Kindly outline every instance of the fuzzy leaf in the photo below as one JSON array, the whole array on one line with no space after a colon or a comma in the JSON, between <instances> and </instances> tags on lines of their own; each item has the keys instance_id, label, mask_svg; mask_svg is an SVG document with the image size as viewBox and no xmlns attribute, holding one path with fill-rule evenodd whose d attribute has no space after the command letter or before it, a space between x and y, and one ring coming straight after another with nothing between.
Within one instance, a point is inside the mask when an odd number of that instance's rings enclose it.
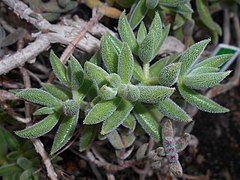
<instances>
[{"instance_id":1,"label":"fuzzy leaf","mask_svg":"<svg viewBox=\"0 0 240 180\"><path fill-rule=\"evenodd\" d=\"M24 171L23 172L19 177L18 175L19 179L20 180L34 179L35 180L35 178L33 178L33 175L36 170L37 169L29 168L31 169L27 169Z\"/></svg>"},{"instance_id":2,"label":"fuzzy leaf","mask_svg":"<svg viewBox=\"0 0 240 180\"><path fill-rule=\"evenodd\" d=\"M128 147L132 146L136 139L136 135L135 137L134 133L129 133L131 134L122 134L122 139L124 140L122 140L124 147L124 148L128 148Z\"/></svg>"},{"instance_id":3,"label":"fuzzy leaf","mask_svg":"<svg viewBox=\"0 0 240 180\"><path fill-rule=\"evenodd\" d=\"M43 107L37 110L33 113L34 116L39 115L48 115L54 113L55 108L54 110L54 108L47 107Z\"/></svg>"},{"instance_id":4,"label":"fuzzy leaf","mask_svg":"<svg viewBox=\"0 0 240 180\"><path fill-rule=\"evenodd\" d=\"M114 89L105 85L103 85L99 90L99 97L100 95L101 99L106 100L110 100L115 98L117 94L117 90Z\"/></svg>"},{"instance_id":5,"label":"fuzzy leaf","mask_svg":"<svg viewBox=\"0 0 240 180\"><path fill-rule=\"evenodd\" d=\"M104 135L109 133L118 127L128 116L133 108L133 106L129 101L123 100L122 100L114 113L108 118L104 121L102 127L101 134Z\"/></svg>"},{"instance_id":6,"label":"fuzzy leaf","mask_svg":"<svg viewBox=\"0 0 240 180\"><path fill-rule=\"evenodd\" d=\"M203 0L199 0L197 1L196 2L197 11L199 15L199 16L203 23L204 24L211 30L214 31L219 31L217 32L220 36L221 34L221 30L219 30L218 26L214 21L212 17L210 12L209 11L207 4L207 1Z\"/></svg>"},{"instance_id":7,"label":"fuzzy leaf","mask_svg":"<svg viewBox=\"0 0 240 180\"><path fill-rule=\"evenodd\" d=\"M75 101L71 99L70 99L64 102L64 104L63 109L64 113L66 116L71 115L75 115L79 113L80 105Z\"/></svg>"},{"instance_id":8,"label":"fuzzy leaf","mask_svg":"<svg viewBox=\"0 0 240 180\"><path fill-rule=\"evenodd\" d=\"M158 13L156 11L155 16L150 27L149 33L153 33L154 35L153 34L154 39L153 37L154 43L154 50L153 54L154 58L155 56L158 52L162 44L161 37L162 39L162 24L161 19Z\"/></svg>"},{"instance_id":9,"label":"fuzzy leaf","mask_svg":"<svg viewBox=\"0 0 240 180\"><path fill-rule=\"evenodd\" d=\"M205 66L215 67L219 67L229 60L232 56L232 54L222 54L224 55L219 55L208 58L195 65L194 68Z\"/></svg>"},{"instance_id":10,"label":"fuzzy leaf","mask_svg":"<svg viewBox=\"0 0 240 180\"><path fill-rule=\"evenodd\" d=\"M191 139L191 135L187 133L186 133L175 141L177 142L175 143L177 152L181 152L182 151L186 148L189 143L189 142Z\"/></svg>"},{"instance_id":11,"label":"fuzzy leaf","mask_svg":"<svg viewBox=\"0 0 240 180\"><path fill-rule=\"evenodd\" d=\"M219 68L205 66L201 66L201 67L196 68L191 71L187 76L192 76L208 73L214 73L219 72Z\"/></svg>"},{"instance_id":12,"label":"fuzzy leaf","mask_svg":"<svg viewBox=\"0 0 240 180\"><path fill-rule=\"evenodd\" d=\"M66 68L62 63L60 60L52 50L50 53L50 59L51 65L56 76L60 81L66 85L70 84L69 83L67 80Z\"/></svg>"},{"instance_id":13,"label":"fuzzy leaf","mask_svg":"<svg viewBox=\"0 0 240 180\"><path fill-rule=\"evenodd\" d=\"M140 92L140 96L138 100L138 101L146 103L158 103L160 101L164 100L166 98L170 97L173 93L175 89L176 88L170 88L162 86L138 86L138 88Z\"/></svg>"},{"instance_id":14,"label":"fuzzy leaf","mask_svg":"<svg viewBox=\"0 0 240 180\"><path fill-rule=\"evenodd\" d=\"M165 67L160 71L159 76L159 83L160 85L169 87L173 85L177 80L179 73L180 73L181 63L174 63L172 64L171 64Z\"/></svg>"},{"instance_id":15,"label":"fuzzy leaf","mask_svg":"<svg viewBox=\"0 0 240 180\"><path fill-rule=\"evenodd\" d=\"M58 107L62 105L62 102L58 99L53 96L49 93L45 91L38 89L32 88L30 89L26 89L21 91L17 93L16 92L16 96L30 102L45 106L50 107Z\"/></svg>"},{"instance_id":16,"label":"fuzzy leaf","mask_svg":"<svg viewBox=\"0 0 240 180\"><path fill-rule=\"evenodd\" d=\"M179 58L179 54L174 54L169 56L168 56L164 58L159 59L159 60L152 65L151 64L150 71L150 76L153 77L159 77L159 74L162 69L169 64L175 61Z\"/></svg>"},{"instance_id":17,"label":"fuzzy leaf","mask_svg":"<svg viewBox=\"0 0 240 180\"><path fill-rule=\"evenodd\" d=\"M101 86L102 85L106 82L106 77L109 75L105 70L98 66L90 62L86 62L84 66L85 71L91 80L95 82L99 85Z\"/></svg>"},{"instance_id":18,"label":"fuzzy leaf","mask_svg":"<svg viewBox=\"0 0 240 180\"><path fill-rule=\"evenodd\" d=\"M148 146L150 144L146 143L144 144L142 144L138 149L136 153L136 159L139 160L145 157L147 152Z\"/></svg>"},{"instance_id":19,"label":"fuzzy leaf","mask_svg":"<svg viewBox=\"0 0 240 180\"><path fill-rule=\"evenodd\" d=\"M82 85L84 80L84 76L83 69L80 63L72 56L71 56L69 61L68 62L70 68L71 76L71 85L72 89L76 90L80 88Z\"/></svg>"},{"instance_id":20,"label":"fuzzy leaf","mask_svg":"<svg viewBox=\"0 0 240 180\"><path fill-rule=\"evenodd\" d=\"M164 100L159 102L158 106L158 110L163 113L163 114L169 118L170 118L177 121L183 121L188 122L192 121L191 117L180 107L173 101L170 99L168 98Z\"/></svg>"},{"instance_id":21,"label":"fuzzy leaf","mask_svg":"<svg viewBox=\"0 0 240 180\"><path fill-rule=\"evenodd\" d=\"M102 101L96 104L91 110L85 118L86 119L82 122L85 124L96 124L101 122L105 120L112 115L117 108L120 102L121 102L121 98L117 97L115 99L106 101Z\"/></svg>"},{"instance_id":22,"label":"fuzzy leaf","mask_svg":"<svg viewBox=\"0 0 240 180\"><path fill-rule=\"evenodd\" d=\"M170 9L179 14L184 14L182 15L189 14L193 13L193 10L190 5L186 3L187 4L183 4L176 7L171 7Z\"/></svg>"},{"instance_id":23,"label":"fuzzy leaf","mask_svg":"<svg viewBox=\"0 0 240 180\"><path fill-rule=\"evenodd\" d=\"M170 24L166 26L162 31L161 37L157 43L158 44L156 48L155 49L154 56L156 56L158 54L161 47L168 35L170 30L171 25Z\"/></svg>"},{"instance_id":24,"label":"fuzzy leaf","mask_svg":"<svg viewBox=\"0 0 240 180\"><path fill-rule=\"evenodd\" d=\"M134 117L130 114L123 122L122 126L123 124L123 126L132 130L134 130L136 126L136 121Z\"/></svg>"},{"instance_id":25,"label":"fuzzy leaf","mask_svg":"<svg viewBox=\"0 0 240 180\"><path fill-rule=\"evenodd\" d=\"M18 150L20 145L18 141L13 134L6 130L5 128L1 127L0 128L1 134L0 136L3 136L0 138L5 138L3 139L5 140L1 139L3 141L0 141L1 143L1 149L5 149L4 145L5 147L5 145L9 147L6 147L6 151L7 149L7 148L13 151L16 150ZM1 152L0 155L1 157Z\"/></svg>"},{"instance_id":26,"label":"fuzzy leaf","mask_svg":"<svg viewBox=\"0 0 240 180\"><path fill-rule=\"evenodd\" d=\"M149 63L153 58L155 48L154 45L155 40L153 39L155 38L153 33L149 33L140 45L138 51L138 55L142 62L145 63Z\"/></svg>"},{"instance_id":27,"label":"fuzzy leaf","mask_svg":"<svg viewBox=\"0 0 240 180\"><path fill-rule=\"evenodd\" d=\"M31 168L32 166L32 162L26 158L24 157L19 157L17 160L17 164L23 169L25 170Z\"/></svg>"},{"instance_id":28,"label":"fuzzy leaf","mask_svg":"<svg viewBox=\"0 0 240 180\"><path fill-rule=\"evenodd\" d=\"M159 4L162 5L172 7L176 7L180 5L184 4L189 1L187 0L159 0Z\"/></svg>"},{"instance_id":29,"label":"fuzzy leaf","mask_svg":"<svg viewBox=\"0 0 240 180\"><path fill-rule=\"evenodd\" d=\"M160 124L155 121L155 120L148 111L142 104L138 103L136 103L134 110L133 109L134 115L139 123L148 135L155 139L157 142L161 140L161 129Z\"/></svg>"},{"instance_id":30,"label":"fuzzy leaf","mask_svg":"<svg viewBox=\"0 0 240 180\"><path fill-rule=\"evenodd\" d=\"M88 78L84 78L84 80L83 84L80 89L78 89L76 97L74 99L76 102L80 104L82 100L83 100L90 90L93 84L92 81L91 82ZM74 91L73 92L74 94Z\"/></svg>"},{"instance_id":31,"label":"fuzzy leaf","mask_svg":"<svg viewBox=\"0 0 240 180\"><path fill-rule=\"evenodd\" d=\"M0 166L0 176L4 176L3 177L5 176L12 175L14 171L14 173L20 172L22 171L21 169L17 164L13 163L11 164L7 164Z\"/></svg>"},{"instance_id":32,"label":"fuzzy leaf","mask_svg":"<svg viewBox=\"0 0 240 180\"><path fill-rule=\"evenodd\" d=\"M127 18L125 14L125 11L123 11L119 18L118 29L121 39L128 44L132 51L135 53L137 52L138 46L137 42L132 29L128 21L127 22Z\"/></svg>"},{"instance_id":33,"label":"fuzzy leaf","mask_svg":"<svg viewBox=\"0 0 240 180\"><path fill-rule=\"evenodd\" d=\"M96 126L92 125L85 125L83 132L80 138L79 151L82 152L86 150L87 148L88 150L88 148L94 139L96 135Z\"/></svg>"},{"instance_id":34,"label":"fuzzy leaf","mask_svg":"<svg viewBox=\"0 0 240 180\"><path fill-rule=\"evenodd\" d=\"M112 73L106 78L108 82L109 82L112 87L116 88L120 86L122 82L120 76L119 75L115 73Z\"/></svg>"},{"instance_id":35,"label":"fuzzy leaf","mask_svg":"<svg viewBox=\"0 0 240 180\"><path fill-rule=\"evenodd\" d=\"M185 51L181 57L180 56L179 62L182 62L180 74L180 76L182 76L186 74L198 59L205 48L210 41L210 39L205 39L207 40L203 40L193 45Z\"/></svg>"},{"instance_id":36,"label":"fuzzy leaf","mask_svg":"<svg viewBox=\"0 0 240 180\"><path fill-rule=\"evenodd\" d=\"M111 34L108 33L102 37L101 44L101 53L104 64L105 65L108 72L115 73L117 72L118 60L118 55L119 55L122 48L122 44L121 41L120 41L111 35Z\"/></svg>"},{"instance_id":37,"label":"fuzzy leaf","mask_svg":"<svg viewBox=\"0 0 240 180\"><path fill-rule=\"evenodd\" d=\"M190 89L186 86L183 84L179 84L178 87L180 93L183 98L188 102L194 106L195 106L199 109L203 111L209 112L212 113L222 113L230 111L228 109L223 107L216 103L204 96L200 94L195 91Z\"/></svg>"},{"instance_id":38,"label":"fuzzy leaf","mask_svg":"<svg viewBox=\"0 0 240 180\"><path fill-rule=\"evenodd\" d=\"M146 5L148 9L153 9L158 5L159 1L160 0L146 0Z\"/></svg>"},{"instance_id":39,"label":"fuzzy leaf","mask_svg":"<svg viewBox=\"0 0 240 180\"><path fill-rule=\"evenodd\" d=\"M133 71L134 76L137 80L142 81L144 80L144 76L143 69L142 68L136 60L134 60L134 73Z\"/></svg>"},{"instance_id":40,"label":"fuzzy leaf","mask_svg":"<svg viewBox=\"0 0 240 180\"><path fill-rule=\"evenodd\" d=\"M47 133L53 129L57 123L59 119L60 115L58 113L54 113L54 114L49 115L39 122L34 124L35 125L30 126L23 130L17 131L15 131L15 134L23 138L36 138L41 136Z\"/></svg>"},{"instance_id":41,"label":"fuzzy leaf","mask_svg":"<svg viewBox=\"0 0 240 180\"><path fill-rule=\"evenodd\" d=\"M41 83L41 85L44 89L50 93L55 97L59 99L64 101L71 98L72 95L71 94L68 90L60 86L49 84L51 83Z\"/></svg>"},{"instance_id":42,"label":"fuzzy leaf","mask_svg":"<svg viewBox=\"0 0 240 180\"><path fill-rule=\"evenodd\" d=\"M191 88L191 89L195 89L200 90L209 88L219 84L219 83L229 75L231 71L225 71L227 72L210 73L206 73L198 75L189 75L185 76L183 81L185 85Z\"/></svg>"},{"instance_id":43,"label":"fuzzy leaf","mask_svg":"<svg viewBox=\"0 0 240 180\"><path fill-rule=\"evenodd\" d=\"M138 86L132 85L128 85L122 84L118 89L118 95L133 102L138 100L140 96L140 90L139 92Z\"/></svg>"},{"instance_id":44,"label":"fuzzy leaf","mask_svg":"<svg viewBox=\"0 0 240 180\"><path fill-rule=\"evenodd\" d=\"M132 53L130 47L129 48L128 44L124 43L118 61L118 75L121 77L122 83L127 84L129 83L132 77L134 68L134 61Z\"/></svg>"},{"instance_id":45,"label":"fuzzy leaf","mask_svg":"<svg viewBox=\"0 0 240 180\"><path fill-rule=\"evenodd\" d=\"M142 21L146 14L148 10L148 8L146 6L146 0L140 0L137 4L136 6L131 14L129 21L130 25L133 28L131 29L135 29L140 22Z\"/></svg>"},{"instance_id":46,"label":"fuzzy leaf","mask_svg":"<svg viewBox=\"0 0 240 180\"><path fill-rule=\"evenodd\" d=\"M140 26L138 30L137 39L138 44L140 45L145 38L147 34L147 30L145 26L144 22L141 22Z\"/></svg>"},{"instance_id":47,"label":"fuzzy leaf","mask_svg":"<svg viewBox=\"0 0 240 180\"><path fill-rule=\"evenodd\" d=\"M108 135L108 139L109 141L115 149L120 149L124 148L124 146L122 142L121 136L119 134L117 130L115 130L110 134Z\"/></svg>"},{"instance_id":48,"label":"fuzzy leaf","mask_svg":"<svg viewBox=\"0 0 240 180\"><path fill-rule=\"evenodd\" d=\"M51 155L55 153L59 150L70 140L73 135L74 132L77 125L78 119L78 114L74 115L65 117L61 123L58 129L54 138L54 140L51 151Z\"/></svg>"}]
</instances>

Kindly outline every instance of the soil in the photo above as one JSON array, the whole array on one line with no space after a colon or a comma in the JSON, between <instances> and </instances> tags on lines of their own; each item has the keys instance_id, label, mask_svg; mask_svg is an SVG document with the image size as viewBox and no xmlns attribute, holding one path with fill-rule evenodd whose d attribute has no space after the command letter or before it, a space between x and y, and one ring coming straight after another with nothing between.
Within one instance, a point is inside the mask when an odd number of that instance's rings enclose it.
<instances>
[{"instance_id":1,"label":"soil","mask_svg":"<svg viewBox=\"0 0 240 180\"><path fill-rule=\"evenodd\" d=\"M240 90L239 92L240 87L236 87L230 91L217 97L218 98L213 99L220 104L230 109L230 112L223 114L211 114L199 111L194 118L196 122L193 130L192 134L196 136L199 141L196 154L193 158L193 152L188 149L188 156L183 157L184 173L190 175L194 175L200 179L223 180L240 180Z\"/></svg>"}]
</instances>

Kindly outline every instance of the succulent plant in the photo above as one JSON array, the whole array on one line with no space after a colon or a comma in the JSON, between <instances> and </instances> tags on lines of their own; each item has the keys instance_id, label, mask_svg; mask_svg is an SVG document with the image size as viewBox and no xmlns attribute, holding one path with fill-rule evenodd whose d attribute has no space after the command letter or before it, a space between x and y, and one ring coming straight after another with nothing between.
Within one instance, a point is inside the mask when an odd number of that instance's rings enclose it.
<instances>
[{"instance_id":1,"label":"succulent plant","mask_svg":"<svg viewBox=\"0 0 240 180\"><path fill-rule=\"evenodd\" d=\"M154 114L160 117L165 116L173 120L188 122L192 121L191 117L179 106L175 100L176 95L182 97L182 99L203 111L214 113L223 113L229 110L204 96L197 90L205 89L219 84L230 72L218 72L221 65L231 57L230 55L221 55L203 60L199 62L200 57L210 40L210 39L203 40L193 45L182 54L161 59L157 59L156 56L169 31L169 26L165 26L161 21L159 14L157 12L148 30L143 22L140 25L136 38L132 28L138 24L132 25L133 20L128 21L124 11L119 18L118 30L121 40L108 33L101 38L101 47L97 55L82 65L77 59L71 57L68 62L68 66L63 65L58 57L51 51L50 56L50 60L53 70L61 85L55 85L46 83L42 83L43 89L28 89L17 91L16 96L30 102L44 106L36 111L33 115L47 115L44 119L37 123L25 129L15 132L18 136L26 138L35 138L43 135L51 131L59 122L59 126L55 136L51 152L52 155L59 150L71 139L78 124L85 127L80 137L80 151L85 151L97 136L100 139L107 139L117 150L131 146L136 137L136 126L140 126L144 131L157 142L163 142L166 156L170 156L166 148L166 136L164 133L169 126L165 126L161 127L159 120L155 118ZM147 1L153 9L155 6L155 2ZM171 1L173 7L180 5ZM162 5L166 5L161 0ZM187 1L181 1L182 4Z\"/></svg>"}]
</instances>

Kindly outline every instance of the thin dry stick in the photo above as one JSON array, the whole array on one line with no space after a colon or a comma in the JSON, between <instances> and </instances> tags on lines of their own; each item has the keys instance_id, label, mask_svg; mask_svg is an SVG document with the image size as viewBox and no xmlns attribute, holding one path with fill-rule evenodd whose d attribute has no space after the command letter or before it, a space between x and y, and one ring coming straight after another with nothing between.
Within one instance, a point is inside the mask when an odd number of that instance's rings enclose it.
<instances>
[{"instance_id":1,"label":"thin dry stick","mask_svg":"<svg viewBox=\"0 0 240 180\"><path fill-rule=\"evenodd\" d=\"M224 37L223 35L223 43L228 44L230 43L231 36L230 31L230 24L229 9L227 8L225 8L224 11L223 31L224 35L223 33Z\"/></svg>"},{"instance_id":2,"label":"thin dry stick","mask_svg":"<svg viewBox=\"0 0 240 180\"><path fill-rule=\"evenodd\" d=\"M94 13L97 10L93 9L93 17L91 18L87 24L74 40L69 44L62 54L60 58L61 62L64 64L68 63L67 62L67 60L73 52L75 48L78 43L86 34L101 18L102 16L102 14L98 13ZM51 83L55 80L55 76L54 73L51 73L49 77L48 82Z\"/></svg>"},{"instance_id":3,"label":"thin dry stick","mask_svg":"<svg viewBox=\"0 0 240 180\"><path fill-rule=\"evenodd\" d=\"M68 46L64 51L60 58L60 59L64 65L65 63L66 65L67 60L70 56L73 53L74 49L78 43L86 34L93 26L94 25L101 19L102 15L103 14L97 13L99 12L94 13L95 11L93 8L93 17L92 17L84 28L78 35Z\"/></svg>"},{"instance_id":4,"label":"thin dry stick","mask_svg":"<svg viewBox=\"0 0 240 180\"><path fill-rule=\"evenodd\" d=\"M47 170L48 176L51 180L57 180L57 175L51 162L46 151L45 150L43 145L41 141L37 138L31 140L34 146L37 153L39 153ZM26 69L21 67L20 69L23 76L23 80L24 82L25 88L31 88L30 78ZM27 126L30 126L31 124L31 117L30 104L26 102L25 103L25 115L28 121Z\"/></svg>"}]
</instances>

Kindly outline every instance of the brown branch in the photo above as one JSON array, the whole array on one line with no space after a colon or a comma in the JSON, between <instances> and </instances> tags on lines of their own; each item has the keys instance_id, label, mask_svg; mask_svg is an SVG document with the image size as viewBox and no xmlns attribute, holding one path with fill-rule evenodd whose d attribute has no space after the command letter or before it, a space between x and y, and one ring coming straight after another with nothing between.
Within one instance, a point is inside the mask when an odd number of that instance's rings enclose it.
<instances>
[{"instance_id":1,"label":"brown branch","mask_svg":"<svg viewBox=\"0 0 240 180\"><path fill-rule=\"evenodd\" d=\"M93 26L95 24L101 19L102 15L103 14L97 13L89 20L89 22L87 24L74 40L72 41L64 51L62 54L60 59L64 65L67 61L67 60L70 56L74 50L74 49L80 40L85 36L89 29L91 29ZM94 10L93 11L94 13Z\"/></svg>"}]
</instances>

